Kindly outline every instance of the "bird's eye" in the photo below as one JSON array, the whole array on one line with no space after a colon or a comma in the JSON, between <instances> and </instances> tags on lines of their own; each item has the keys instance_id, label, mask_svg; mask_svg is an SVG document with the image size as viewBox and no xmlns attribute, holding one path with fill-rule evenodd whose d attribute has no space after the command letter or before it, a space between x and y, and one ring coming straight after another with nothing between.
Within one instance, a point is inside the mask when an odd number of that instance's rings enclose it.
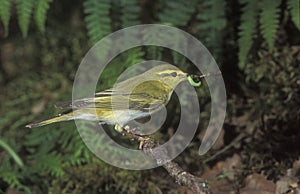
<instances>
[{"instance_id":1,"label":"bird's eye","mask_svg":"<svg viewBox=\"0 0 300 194\"><path fill-rule=\"evenodd\" d=\"M178 76L177 75L177 73L176 72L172 72L170 75L174 77Z\"/></svg>"}]
</instances>

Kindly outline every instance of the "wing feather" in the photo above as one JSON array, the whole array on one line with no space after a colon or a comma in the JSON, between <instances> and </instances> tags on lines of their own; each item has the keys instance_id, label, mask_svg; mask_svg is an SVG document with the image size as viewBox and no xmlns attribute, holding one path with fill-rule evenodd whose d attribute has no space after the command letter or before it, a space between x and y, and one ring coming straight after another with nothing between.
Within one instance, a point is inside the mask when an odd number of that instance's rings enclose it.
<instances>
[{"instance_id":1,"label":"wing feather","mask_svg":"<svg viewBox=\"0 0 300 194\"><path fill-rule=\"evenodd\" d=\"M123 88L105 90L101 92L96 93L95 97L91 97L80 99L73 101L60 102L56 104L56 108L73 108L77 109L86 108L94 108L113 109L111 108L120 110L123 109L128 109L146 111L153 111L158 108L167 103L169 99L168 92L164 91L158 91L163 90L162 87L158 87L156 81L148 81L143 84L138 86L130 93L126 92L122 90ZM164 93L166 95L160 95Z\"/></svg>"}]
</instances>

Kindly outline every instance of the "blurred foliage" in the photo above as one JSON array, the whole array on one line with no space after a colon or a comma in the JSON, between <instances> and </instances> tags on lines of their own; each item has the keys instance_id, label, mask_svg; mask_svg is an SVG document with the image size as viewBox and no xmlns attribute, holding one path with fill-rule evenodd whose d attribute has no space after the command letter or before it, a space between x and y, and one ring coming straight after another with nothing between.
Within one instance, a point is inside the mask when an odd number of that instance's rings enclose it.
<instances>
[{"instance_id":1,"label":"blurred foliage","mask_svg":"<svg viewBox=\"0 0 300 194\"><path fill-rule=\"evenodd\" d=\"M248 117L256 121L253 125L254 129L258 130L256 140L248 144L245 149L246 155L249 162L245 168L248 170L254 166L258 167L254 171L259 172L263 172L271 179L278 179L279 175L283 174L287 166L292 166L293 162L299 158L300 154L299 148L300 144L300 134L299 130L300 120L299 116L300 112L299 108L300 100L299 96L300 92L300 72L298 71L300 62L300 45L291 47L287 45L275 48L273 53L268 52L266 44L265 49L261 49L257 54L258 59L252 60L247 66L245 70L247 74L246 82L250 84L255 84L255 90L248 91L244 90L249 100L246 106L251 107ZM266 147L253 151L264 143Z\"/></svg>"},{"instance_id":2,"label":"blurred foliage","mask_svg":"<svg viewBox=\"0 0 300 194\"><path fill-rule=\"evenodd\" d=\"M13 5L15 5L17 11L20 29L24 38L27 36L30 22L31 20L31 15L34 14L34 19L38 28L41 32L45 32L45 24L47 16L47 10L49 9L51 1L53 0L36 0L38 1L30 0L25 0L27 1L19 0L1 0L0 3L1 4L0 9L0 14L5 30L5 36L8 36L9 22L11 16L11 12Z\"/></svg>"},{"instance_id":3,"label":"blurred foliage","mask_svg":"<svg viewBox=\"0 0 300 194\"><path fill-rule=\"evenodd\" d=\"M253 43L253 39L258 39L257 35L258 36L262 36L265 40L267 42L269 51L272 52L273 47L276 40L276 33L278 32L279 24L284 25L285 21L281 18L287 18L290 14L295 26L300 30L299 7L299 0L290 0L286 1L276 0L240 0L241 5L243 6L242 9L241 23L239 27L240 30L239 35L239 61L242 68L243 68L249 51L252 47ZM257 24L259 19L259 23L260 35L256 34L258 33ZM293 9L292 5L293 3Z\"/></svg>"},{"instance_id":4,"label":"blurred foliage","mask_svg":"<svg viewBox=\"0 0 300 194\"><path fill-rule=\"evenodd\" d=\"M287 152L285 148L299 140L299 98L300 31L299 16L299 0L261 0L213 1L195 0L189 1L177 0L173 1L103 0L68 1L34 0L0 0L1 37L0 54L0 83L1 87L0 102L0 129L1 139L11 150L0 148L0 193L8 192L12 188L29 193L111 193L117 191L124 193L174 193L179 188L168 181L166 173L154 170L141 172L121 170L106 164L95 158L82 141L72 122L61 123L34 129L25 129L24 126L32 121L59 114L52 106L59 101L71 99L73 80L78 66L84 55L93 44L113 31L136 24L157 23L178 27L196 36L211 52L221 66L224 73L228 95L228 117L225 126L230 126L229 134L245 132L253 134L253 143L246 142L241 149L245 156L245 171L250 171L257 165L256 171L264 172L271 177L275 177L289 167L294 158L299 157L299 151L295 149L278 157L279 153ZM113 59L99 79L98 90L102 90L113 86L118 75L127 68L146 59L166 61L177 65L185 71L196 72L185 57L174 51L154 46L147 46L130 49ZM203 165L198 159L197 148L202 140L200 134L185 152L175 160L197 175L203 170ZM205 83L198 92L201 109L201 122L199 129L206 128L210 115L210 102L208 89ZM164 128L158 137L169 139L178 123L180 110L176 105L177 101L173 99L167 109L174 114L168 121L172 128ZM92 136L90 141L102 145L101 137L85 133ZM171 38L180 47L188 50L190 45L181 45L176 36ZM17 164L12 153L20 157L24 164L23 167ZM271 141L262 149L257 149L267 140ZM112 131L113 138L125 139ZM34 21L39 32L30 24ZM154 36L145 38L158 39L162 37ZM225 138L225 144L234 137ZM107 55L107 51L100 51L103 56ZM248 128L255 129L252 133Z\"/></svg>"},{"instance_id":5,"label":"blurred foliage","mask_svg":"<svg viewBox=\"0 0 300 194\"><path fill-rule=\"evenodd\" d=\"M202 1L203 3L197 15L197 19L199 19L199 23L197 27L200 32L200 37L203 42L205 42L206 47L208 47L211 53L213 53L214 57L216 58L217 62L221 62L222 58L222 46L224 38L224 34L223 31L226 25L227 20L226 19L225 15L226 9L226 1L213 0L211 1Z\"/></svg>"},{"instance_id":6,"label":"blurred foliage","mask_svg":"<svg viewBox=\"0 0 300 194\"><path fill-rule=\"evenodd\" d=\"M88 35L90 39L93 43L95 43L106 35L108 35L111 31L111 19L109 16L111 5L110 0L86 0L88 1L84 1L84 12L86 15L85 17L86 27L88 31Z\"/></svg>"}]
</instances>

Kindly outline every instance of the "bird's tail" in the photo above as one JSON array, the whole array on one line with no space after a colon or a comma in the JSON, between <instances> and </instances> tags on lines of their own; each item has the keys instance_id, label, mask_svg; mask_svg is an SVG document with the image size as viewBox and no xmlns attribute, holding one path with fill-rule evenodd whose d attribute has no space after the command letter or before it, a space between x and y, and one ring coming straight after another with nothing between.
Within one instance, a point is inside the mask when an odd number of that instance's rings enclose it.
<instances>
[{"instance_id":1,"label":"bird's tail","mask_svg":"<svg viewBox=\"0 0 300 194\"><path fill-rule=\"evenodd\" d=\"M71 111L71 113L60 115L56 117L52 118L39 122L33 123L26 125L26 127L31 128L38 127L46 125L57 122L72 120L73 118L73 114Z\"/></svg>"}]
</instances>

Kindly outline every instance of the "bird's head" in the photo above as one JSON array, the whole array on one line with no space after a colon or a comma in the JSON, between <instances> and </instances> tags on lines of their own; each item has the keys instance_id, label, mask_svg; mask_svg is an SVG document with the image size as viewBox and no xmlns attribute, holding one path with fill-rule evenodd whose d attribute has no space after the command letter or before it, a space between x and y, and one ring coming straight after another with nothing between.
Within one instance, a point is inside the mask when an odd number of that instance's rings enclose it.
<instances>
[{"instance_id":1,"label":"bird's head","mask_svg":"<svg viewBox=\"0 0 300 194\"><path fill-rule=\"evenodd\" d=\"M165 65L161 65L154 67L146 72L147 75L152 78L156 80L158 80L174 88L180 83L183 81L187 80L187 73L185 73L181 70L174 66L169 64L163 64Z\"/></svg>"}]
</instances>

